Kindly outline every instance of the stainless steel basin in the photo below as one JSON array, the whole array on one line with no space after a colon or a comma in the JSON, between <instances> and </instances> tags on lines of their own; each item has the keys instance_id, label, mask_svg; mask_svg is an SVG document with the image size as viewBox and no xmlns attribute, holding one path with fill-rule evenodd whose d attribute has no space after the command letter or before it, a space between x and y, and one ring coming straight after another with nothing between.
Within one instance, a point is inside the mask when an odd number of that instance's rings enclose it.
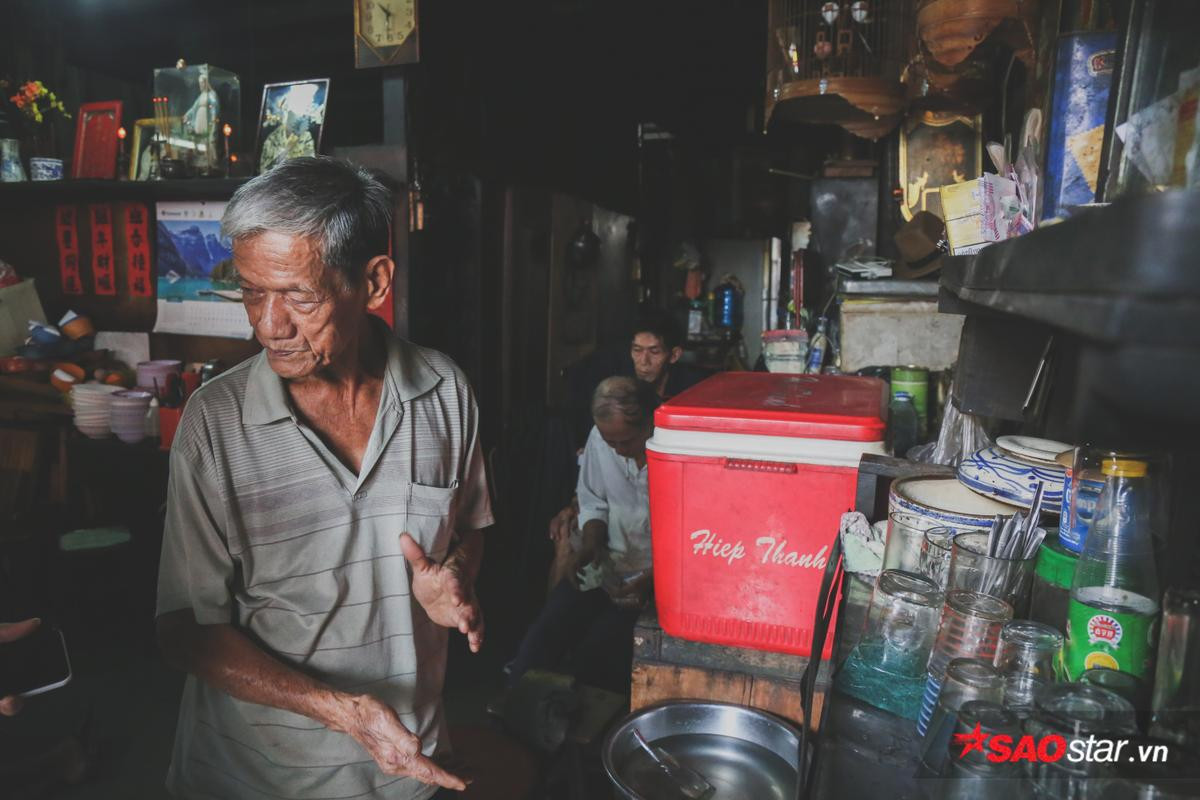
<instances>
[{"instance_id":1,"label":"stainless steel basin","mask_svg":"<svg viewBox=\"0 0 1200 800\"><path fill-rule=\"evenodd\" d=\"M795 793L799 731L784 720L757 709L723 703L688 701L670 701L638 710L620 722L606 738L601 756L609 778L626 800L674 800L681 795L637 743L632 732L637 728L648 741L664 748L684 764L701 774L717 789L708 800L792 800Z\"/></svg>"}]
</instances>

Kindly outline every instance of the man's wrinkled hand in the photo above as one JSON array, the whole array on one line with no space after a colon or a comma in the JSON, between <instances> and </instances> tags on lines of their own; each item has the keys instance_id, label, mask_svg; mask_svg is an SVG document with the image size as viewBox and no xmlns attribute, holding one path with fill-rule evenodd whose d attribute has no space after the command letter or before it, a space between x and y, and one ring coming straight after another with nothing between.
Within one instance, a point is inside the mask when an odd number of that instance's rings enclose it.
<instances>
[{"instance_id":1,"label":"man's wrinkled hand","mask_svg":"<svg viewBox=\"0 0 1200 800\"><path fill-rule=\"evenodd\" d=\"M40 619L34 618L15 623L0 623L0 643L15 641L33 633L40 625ZM21 698L14 696L0 697L0 715L12 716L18 713L22 705Z\"/></svg>"},{"instance_id":2,"label":"man's wrinkled hand","mask_svg":"<svg viewBox=\"0 0 1200 800\"><path fill-rule=\"evenodd\" d=\"M553 517L549 526L549 538L557 545L564 545L569 541L571 533L577 525L579 510L576 499L571 502Z\"/></svg>"},{"instance_id":3,"label":"man's wrinkled hand","mask_svg":"<svg viewBox=\"0 0 1200 800\"><path fill-rule=\"evenodd\" d=\"M462 565L455 558L450 558L443 564L438 564L429 558L416 540L406 532L401 534L400 541L401 549L413 572L412 585L413 594L432 621L444 627L456 629L467 637L471 652L480 652L484 639L484 623L482 610L474 594L470 579L464 572Z\"/></svg>"},{"instance_id":4,"label":"man's wrinkled hand","mask_svg":"<svg viewBox=\"0 0 1200 800\"><path fill-rule=\"evenodd\" d=\"M421 753L421 740L404 726L393 708L370 695L360 695L352 698L343 719L335 728L353 737L363 746L385 775L412 777L422 782L458 791L464 790L468 782L446 770Z\"/></svg>"}]
</instances>

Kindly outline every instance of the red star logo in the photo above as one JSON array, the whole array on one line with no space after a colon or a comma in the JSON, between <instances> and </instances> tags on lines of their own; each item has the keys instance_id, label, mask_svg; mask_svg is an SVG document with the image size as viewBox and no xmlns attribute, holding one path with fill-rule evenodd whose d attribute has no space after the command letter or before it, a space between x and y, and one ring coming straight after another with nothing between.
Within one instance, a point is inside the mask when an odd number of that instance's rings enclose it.
<instances>
[{"instance_id":1,"label":"red star logo","mask_svg":"<svg viewBox=\"0 0 1200 800\"><path fill-rule=\"evenodd\" d=\"M954 739L956 744L961 744L963 749L959 757L962 758L972 751L977 750L982 754L984 751L984 744L990 735L981 731L981 724L977 722L973 731L966 734L958 733L954 734Z\"/></svg>"}]
</instances>

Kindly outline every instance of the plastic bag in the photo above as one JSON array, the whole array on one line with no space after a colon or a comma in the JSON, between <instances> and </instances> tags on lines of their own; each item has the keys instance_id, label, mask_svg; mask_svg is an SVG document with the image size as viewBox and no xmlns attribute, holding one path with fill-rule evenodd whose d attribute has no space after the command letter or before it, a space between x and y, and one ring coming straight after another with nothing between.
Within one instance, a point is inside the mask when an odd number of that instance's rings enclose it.
<instances>
[{"instance_id":1,"label":"plastic bag","mask_svg":"<svg viewBox=\"0 0 1200 800\"><path fill-rule=\"evenodd\" d=\"M939 464L956 467L964 460L976 452L993 445L979 417L959 410L953 402L953 385L946 403L941 426L936 441L914 447L906 454L909 460L925 463Z\"/></svg>"}]
</instances>

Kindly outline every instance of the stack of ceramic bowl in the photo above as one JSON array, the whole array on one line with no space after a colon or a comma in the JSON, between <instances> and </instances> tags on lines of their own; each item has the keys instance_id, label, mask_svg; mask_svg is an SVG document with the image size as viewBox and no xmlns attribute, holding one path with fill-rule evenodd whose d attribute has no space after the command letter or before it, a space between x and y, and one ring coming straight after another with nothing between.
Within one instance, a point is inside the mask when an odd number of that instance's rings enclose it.
<instances>
[{"instance_id":1,"label":"stack of ceramic bowl","mask_svg":"<svg viewBox=\"0 0 1200 800\"><path fill-rule=\"evenodd\" d=\"M113 433L125 443L137 443L146 437L146 417L153 393L141 390L116 391L112 396L110 410L110 426Z\"/></svg>"},{"instance_id":2,"label":"stack of ceramic bowl","mask_svg":"<svg viewBox=\"0 0 1200 800\"><path fill-rule=\"evenodd\" d=\"M182 362L178 360L153 360L151 361L139 362L136 366L137 388L156 393L161 400L168 383L167 376L172 373L178 374L182 373Z\"/></svg>"},{"instance_id":3,"label":"stack of ceramic bowl","mask_svg":"<svg viewBox=\"0 0 1200 800\"><path fill-rule=\"evenodd\" d=\"M90 438L107 438L110 434L110 407L112 395L120 390L119 386L94 383L84 383L73 386L71 390L75 426Z\"/></svg>"},{"instance_id":4,"label":"stack of ceramic bowl","mask_svg":"<svg viewBox=\"0 0 1200 800\"><path fill-rule=\"evenodd\" d=\"M1071 449L1070 445L1061 442L1024 436L1000 436L995 445L976 452L960 464L957 471L961 483L980 495L1002 502L1028 509L1032 504L1038 482L1042 483L1044 490L1042 511L1053 515L1059 511L1064 487L1065 469L1055 461L1059 453Z\"/></svg>"}]
</instances>

